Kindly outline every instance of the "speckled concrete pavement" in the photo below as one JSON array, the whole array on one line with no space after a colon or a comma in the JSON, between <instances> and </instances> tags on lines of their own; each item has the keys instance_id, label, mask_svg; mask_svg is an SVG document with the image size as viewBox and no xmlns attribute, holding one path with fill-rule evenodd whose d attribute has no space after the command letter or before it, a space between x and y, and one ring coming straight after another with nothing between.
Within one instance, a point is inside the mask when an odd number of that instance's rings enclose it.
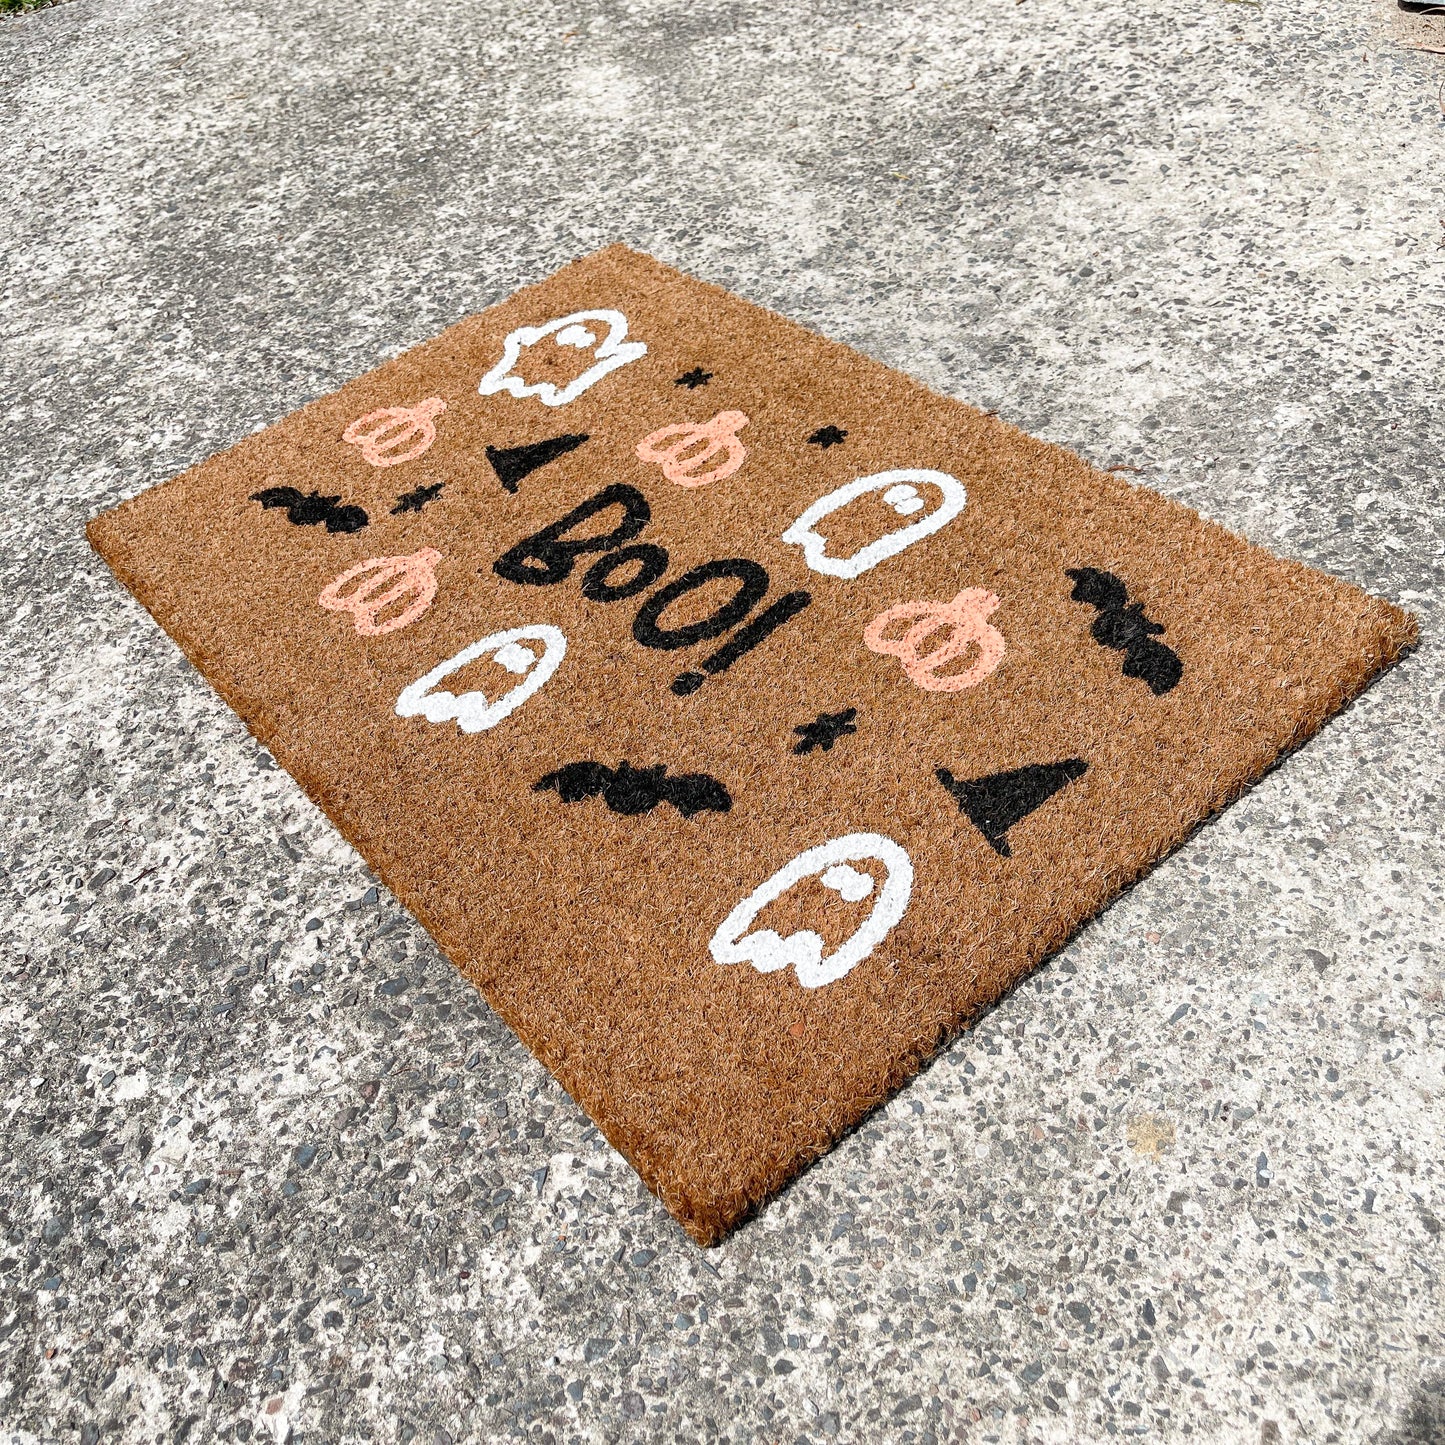
<instances>
[{"instance_id":1,"label":"speckled concrete pavement","mask_svg":"<svg viewBox=\"0 0 1445 1445\"><path fill-rule=\"evenodd\" d=\"M6 1441L972 1441L1416 1441L1445 1439L1445 1057L1441 654L1445 353L1445 58L1445 19L1405 21L1368 0L833 3L493 4L83 0L0 24L0 335L4 965L0 1066L0 1428ZM1415 656L1132 893L729 1244L700 1253L85 547L83 521L580 253L622 238L1163 489L1255 539L1413 605L1427 639Z\"/></svg>"}]
</instances>

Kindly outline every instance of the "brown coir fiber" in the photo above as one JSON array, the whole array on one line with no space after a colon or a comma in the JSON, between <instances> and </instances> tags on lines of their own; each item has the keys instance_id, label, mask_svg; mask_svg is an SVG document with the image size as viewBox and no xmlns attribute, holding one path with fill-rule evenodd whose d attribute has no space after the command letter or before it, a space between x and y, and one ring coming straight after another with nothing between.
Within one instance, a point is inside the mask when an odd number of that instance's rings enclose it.
<instances>
[{"instance_id":1,"label":"brown coir fiber","mask_svg":"<svg viewBox=\"0 0 1445 1445\"><path fill-rule=\"evenodd\" d=\"M1136 878L1358 693L1416 637L1409 615L1342 582L1248 544L1187 510L714 287L617 246L580 261L91 523L92 545L699 1241L715 1242ZM888 471L914 472L845 501L802 537L799 515L837 487ZM465 701L398 704L408 686L479 641L481 653L434 685ZM929 536L926 527L962 488L967 503ZM884 535L924 523L893 555ZM517 330L600 310L541 335ZM709 422L705 436L654 433ZM805 853L770 893L754 892Z\"/></svg>"}]
</instances>

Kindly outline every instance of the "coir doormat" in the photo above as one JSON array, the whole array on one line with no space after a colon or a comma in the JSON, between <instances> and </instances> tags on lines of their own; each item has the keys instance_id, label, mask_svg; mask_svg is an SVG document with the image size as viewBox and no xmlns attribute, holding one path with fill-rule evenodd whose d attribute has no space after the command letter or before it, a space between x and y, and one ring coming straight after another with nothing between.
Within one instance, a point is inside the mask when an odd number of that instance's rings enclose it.
<instances>
[{"instance_id":1,"label":"coir doormat","mask_svg":"<svg viewBox=\"0 0 1445 1445\"><path fill-rule=\"evenodd\" d=\"M1358 589L1245 543L1185 509L712 286L617 246L576 263L90 524L92 544L700 1243L716 1241L1130 883L1358 693L1415 638L1410 616Z\"/></svg>"}]
</instances>

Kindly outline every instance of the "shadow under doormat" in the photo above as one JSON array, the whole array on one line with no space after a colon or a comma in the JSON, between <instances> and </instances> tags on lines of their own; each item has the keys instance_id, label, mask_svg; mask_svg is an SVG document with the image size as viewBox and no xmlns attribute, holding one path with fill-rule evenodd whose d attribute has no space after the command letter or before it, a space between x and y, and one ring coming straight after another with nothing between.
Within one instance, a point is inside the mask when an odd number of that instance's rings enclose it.
<instances>
[{"instance_id":1,"label":"shadow under doormat","mask_svg":"<svg viewBox=\"0 0 1445 1445\"><path fill-rule=\"evenodd\" d=\"M1270 555L1167 501L771 313L620 246L585 258L90 523L92 545L700 1243L716 1242L1141 874L1357 694L1416 639L1411 616L1321 572Z\"/></svg>"}]
</instances>

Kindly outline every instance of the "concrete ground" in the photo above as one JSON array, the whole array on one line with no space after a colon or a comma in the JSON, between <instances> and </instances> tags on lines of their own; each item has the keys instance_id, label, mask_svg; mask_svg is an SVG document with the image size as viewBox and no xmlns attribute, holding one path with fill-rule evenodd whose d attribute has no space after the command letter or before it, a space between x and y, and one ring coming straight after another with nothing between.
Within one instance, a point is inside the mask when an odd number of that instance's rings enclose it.
<instances>
[{"instance_id":1,"label":"concrete ground","mask_svg":"<svg viewBox=\"0 0 1445 1445\"><path fill-rule=\"evenodd\" d=\"M0 1012L0 1439L7 1441L901 1441L1417 1442L1445 1440L1445 999L1441 602L1445 568L1445 55L1445 18L1406 19L1376 0L968 0L655 3L81 0L0 23L0 496L3 955ZM84 520L583 252L623 239L1175 495L1258 541L1406 602L1424 622L1421 650L1126 898L726 1246L700 1253L85 547Z\"/></svg>"}]
</instances>

